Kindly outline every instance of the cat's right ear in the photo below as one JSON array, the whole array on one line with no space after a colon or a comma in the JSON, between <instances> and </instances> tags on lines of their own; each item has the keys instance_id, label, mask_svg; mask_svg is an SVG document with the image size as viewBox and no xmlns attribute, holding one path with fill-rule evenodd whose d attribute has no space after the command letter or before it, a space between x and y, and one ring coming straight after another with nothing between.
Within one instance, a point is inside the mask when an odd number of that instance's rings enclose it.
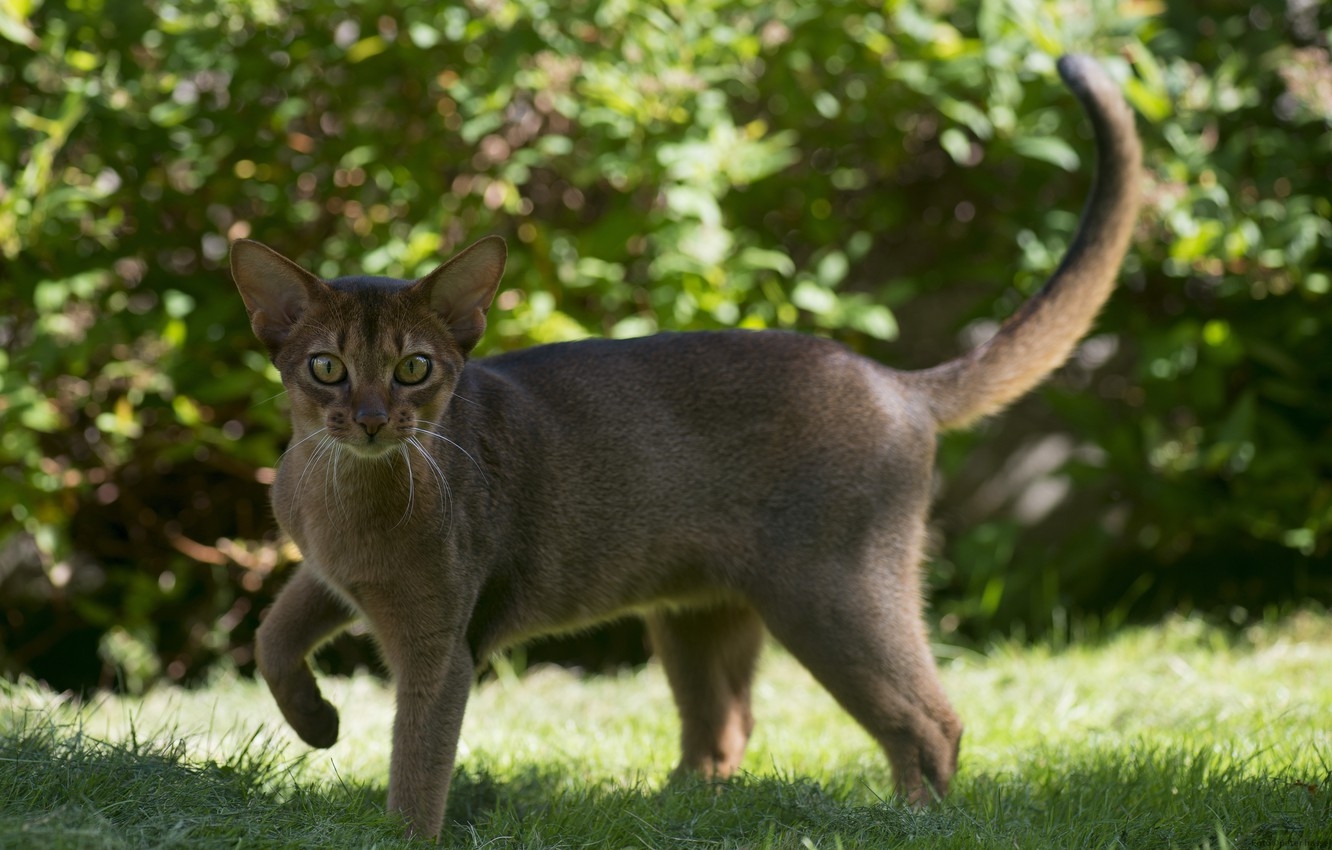
<instances>
[{"instance_id":1,"label":"cat's right ear","mask_svg":"<svg viewBox=\"0 0 1332 850\"><path fill-rule=\"evenodd\" d=\"M257 336L274 355L290 334L292 328L309 306L312 289L323 284L317 277L275 251L256 241L241 239L233 243L230 258L232 274L246 307L252 327Z\"/></svg>"},{"instance_id":2,"label":"cat's right ear","mask_svg":"<svg viewBox=\"0 0 1332 850\"><path fill-rule=\"evenodd\" d=\"M467 354L479 341L486 327L485 315L494 297L503 273L507 257L507 250L504 240L497 236L488 236L476 242L417 282L415 286L425 290L432 308L442 317L463 353Z\"/></svg>"}]
</instances>

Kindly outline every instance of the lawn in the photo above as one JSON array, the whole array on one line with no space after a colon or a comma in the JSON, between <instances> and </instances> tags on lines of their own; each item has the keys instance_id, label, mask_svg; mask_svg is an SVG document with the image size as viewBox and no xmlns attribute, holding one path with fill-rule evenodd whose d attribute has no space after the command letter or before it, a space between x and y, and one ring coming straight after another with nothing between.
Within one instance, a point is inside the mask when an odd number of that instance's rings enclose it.
<instances>
[{"instance_id":1,"label":"lawn","mask_svg":"<svg viewBox=\"0 0 1332 850\"><path fill-rule=\"evenodd\" d=\"M766 655L756 696L757 727L741 778L720 786L664 782L675 757L676 720L663 676L656 666L615 676L582 678L556 668L502 674L477 687L469 709L442 843L462 847L790 847L1036 848L1293 847L1332 848L1332 617L1305 613L1236 634L1180 618L1155 628L1128 630L1104 642L1060 648L999 643L985 654L947 652L943 680L967 726L959 775L948 801L928 810L914 811L890 799L890 773L879 751L789 657L776 648ZM403 847L397 823L382 813L393 699L381 683L367 676L325 681L326 692L343 713L342 739L331 751L311 752L285 728L262 685L222 675L209 688L187 691L161 688L142 698L104 697L82 707L28 682L0 687L0 848L279 847Z\"/></svg>"}]
</instances>

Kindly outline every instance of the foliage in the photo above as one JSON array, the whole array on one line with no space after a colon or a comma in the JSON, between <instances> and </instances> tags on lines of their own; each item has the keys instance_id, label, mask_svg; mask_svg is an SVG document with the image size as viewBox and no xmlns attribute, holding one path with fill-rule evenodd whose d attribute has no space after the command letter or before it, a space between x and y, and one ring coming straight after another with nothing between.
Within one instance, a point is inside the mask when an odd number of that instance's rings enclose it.
<instances>
[{"instance_id":1,"label":"foliage","mask_svg":"<svg viewBox=\"0 0 1332 850\"><path fill-rule=\"evenodd\" d=\"M0 600L0 664L70 685L190 678L222 656L245 668L256 616L293 555L274 538L263 491L286 435L279 383L250 334L225 267L229 239L251 235L324 273L418 274L485 232L507 236L513 257L482 353L587 335L629 336L666 328L775 327L831 335L892 365L926 366L947 356L1034 291L1067 244L1089 175L1086 124L1052 72L1054 54L1073 49L1104 56L1139 111L1148 150L1147 203L1123 290L1056 391L943 447L942 547L934 566L939 626L952 641L1015 627L1040 632L1068 611L1117 621L1184 605L1215 609L1327 593L1332 494L1328 268L1332 75L1324 4L1155 3L1150 0L887 0L881 5L747 1L395 4L380 0L153 0L4 0L0 11L0 141L0 280L10 312L0 318Z\"/></svg>"}]
</instances>

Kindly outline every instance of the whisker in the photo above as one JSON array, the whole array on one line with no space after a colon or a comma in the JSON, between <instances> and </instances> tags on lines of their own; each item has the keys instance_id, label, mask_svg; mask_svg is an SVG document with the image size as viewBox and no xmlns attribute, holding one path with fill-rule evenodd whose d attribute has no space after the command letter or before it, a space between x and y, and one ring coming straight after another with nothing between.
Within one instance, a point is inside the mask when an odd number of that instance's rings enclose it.
<instances>
[{"instance_id":1,"label":"whisker","mask_svg":"<svg viewBox=\"0 0 1332 850\"><path fill-rule=\"evenodd\" d=\"M332 464L325 467L325 503L329 504L328 491L330 476L330 470L334 490L334 494L340 516L346 519L347 514L342 497L341 479L338 470L339 461L342 452L335 448L333 452Z\"/></svg>"},{"instance_id":2,"label":"whisker","mask_svg":"<svg viewBox=\"0 0 1332 850\"><path fill-rule=\"evenodd\" d=\"M331 437L325 436L317 446L315 451L309 459L299 479L296 487L295 496L298 502L300 501L305 480L320 459L329 449L332 445L333 441Z\"/></svg>"},{"instance_id":3,"label":"whisker","mask_svg":"<svg viewBox=\"0 0 1332 850\"><path fill-rule=\"evenodd\" d=\"M335 479L336 495L339 505L339 509L342 516L349 517L352 515L352 511L348 508L345 483L341 476ZM351 472L354 476L360 468L353 460L351 463ZM351 506L353 509L357 506L354 500L355 493L353 491L353 501ZM334 465L336 471L338 461L335 458Z\"/></svg>"},{"instance_id":4,"label":"whisker","mask_svg":"<svg viewBox=\"0 0 1332 850\"><path fill-rule=\"evenodd\" d=\"M446 478L438 464L416 437L410 435L406 440L417 449L433 470L441 489L440 491L449 512L449 526L451 530L453 519L453 499L451 489Z\"/></svg>"},{"instance_id":5,"label":"whisker","mask_svg":"<svg viewBox=\"0 0 1332 850\"><path fill-rule=\"evenodd\" d=\"M414 476L409 456L405 444L399 444L399 453L402 457L407 470L407 474L409 486L407 504L403 514L399 521L391 528L395 529L398 527L410 517L414 504Z\"/></svg>"},{"instance_id":6,"label":"whisker","mask_svg":"<svg viewBox=\"0 0 1332 850\"><path fill-rule=\"evenodd\" d=\"M459 450L468 459L481 475L484 481L489 485L489 480L484 470L475 458L466 449L443 434L433 430L413 426L410 430L430 435L439 439ZM428 420L422 420L418 419L413 421L429 423Z\"/></svg>"},{"instance_id":7,"label":"whisker","mask_svg":"<svg viewBox=\"0 0 1332 850\"><path fill-rule=\"evenodd\" d=\"M415 436L409 436L407 440L423 457L433 470L437 480L440 484L442 489L448 489L447 480L438 464L430 454L423 444Z\"/></svg>"},{"instance_id":8,"label":"whisker","mask_svg":"<svg viewBox=\"0 0 1332 850\"><path fill-rule=\"evenodd\" d=\"M321 330L331 336L336 337L336 333L331 327L308 316L308 314L302 318L302 324L314 329Z\"/></svg>"},{"instance_id":9,"label":"whisker","mask_svg":"<svg viewBox=\"0 0 1332 850\"><path fill-rule=\"evenodd\" d=\"M437 321L435 317L429 314L418 317L417 322L403 331L403 338L413 335L420 328L424 325Z\"/></svg>"},{"instance_id":10,"label":"whisker","mask_svg":"<svg viewBox=\"0 0 1332 850\"><path fill-rule=\"evenodd\" d=\"M346 518L346 512L341 495L341 480L338 469L341 452L334 443L330 450L332 454L332 464L325 464L324 504L330 506L336 501L339 516ZM334 499L330 500L328 492L331 481L334 492Z\"/></svg>"},{"instance_id":11,"label":"whisker","mask_svg":"<svg viewBox=\"0 0 1332 850\"><path fill-rule=\"evenodd\" d=\"M280 463L283 458L289 453L299 446L311 439L320 435L327 431L327 427L321 427L306 437L294 444L288 447L279 457L278 462Z\"/></svg>"},{"instance_id":12,"label":"whisker","mask_svg":"<svg viewBox=\"0 0 1332 850\"><path fill-rule=\"evenodd\" d=\"M283 390L275 394L250 405L250 409L252 409L272 401L279 397L286 394L288 391L284 388Z\"/></svg>"}]
</instances>

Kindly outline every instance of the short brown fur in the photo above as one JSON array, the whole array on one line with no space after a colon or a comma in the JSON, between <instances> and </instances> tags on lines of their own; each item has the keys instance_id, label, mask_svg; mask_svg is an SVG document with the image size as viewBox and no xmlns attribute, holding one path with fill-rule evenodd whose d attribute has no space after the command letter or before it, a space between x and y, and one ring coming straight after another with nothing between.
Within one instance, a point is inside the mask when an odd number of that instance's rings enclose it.
<instances>
[{"instance_id":1,"label":"short brown fur","mask_svg":"<svg viewBox=\"0 0 1332 850\"><path fill-rule=\"evenodd\" d=\"M1096 186L1069 254L1043 290L989 342L959 359L919 373L893 371L825 340L776 332L713 332L547 346L471 361L506 260L502 241L487 237L417 282L359 277L324 282L257 242L236 242L231 265L256 333L268 348L289 392L294 437L272 490L276 516L304 553L305 562L277 599L258 633L258 664L284 716L307 743L326 748L338 739L338 713L322 697L307 661L312 650L359 615L370 625L395 680L397 699L388 801L420 835L440 830L464 708L476 669L497 649L530 636L631 613L644 613L682 718L680 770L724 777L737 770L751 729L750 684L766 626L885 748L901 795L921 803L948 791L963 728L940 687L924 626L919 571L937 433L997 411L1035 386L1066 358L1112 290L1136 214L1139 149L1131 114L1104 73L1086 57L1066 57L1059 69L1092 118L1099 150Z\"/></svg>"}]
</instances>

